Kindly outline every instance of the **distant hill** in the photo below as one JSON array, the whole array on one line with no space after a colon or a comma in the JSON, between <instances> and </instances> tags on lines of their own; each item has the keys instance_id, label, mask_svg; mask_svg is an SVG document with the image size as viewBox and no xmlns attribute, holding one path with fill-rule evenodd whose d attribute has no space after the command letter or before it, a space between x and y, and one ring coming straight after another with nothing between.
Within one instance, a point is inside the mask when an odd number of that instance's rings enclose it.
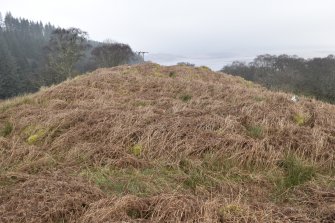
<instances>
[{"instance_id":1,"label":"distant hill","mask_svg":"<svg viewBox=\"0 0 335 223\"><path fill-rule=\"evenodd\" d=\"M315 100L302 97L296 102L291 101L292 94L273 92L241 78L214 72L205 67L174 66L168 67L149 63L133 66L121 66L109 69L100 69L30 95L0 102L0 222L312 222L333 222L335 218L334 166L335 162L335 106Z\"/></svg>"}]
</instances>

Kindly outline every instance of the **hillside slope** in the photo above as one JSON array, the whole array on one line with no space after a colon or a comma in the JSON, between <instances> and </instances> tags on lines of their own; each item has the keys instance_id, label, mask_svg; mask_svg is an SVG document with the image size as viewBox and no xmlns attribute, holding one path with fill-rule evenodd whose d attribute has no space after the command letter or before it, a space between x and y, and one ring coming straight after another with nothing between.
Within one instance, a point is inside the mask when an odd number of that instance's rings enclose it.
<instances>
[{"instance_id":1,"label":"hillside slope","mask_svg":"<svg viewBox=\"0 0 335 223\"><path fill-rule=\"evenodd\" d=\"M335 149L335 106L303 97L298 103L291 102L289 94L271 92L248 81L220 73L215 73L204 67L192 68L184 66L164 67L154 64L144 64L133 66L123 66L110 69L102 69L46 89L35 94L0 102L0 222L321 222L333 222L335 218Z\"/></svg>"}]
</instances>

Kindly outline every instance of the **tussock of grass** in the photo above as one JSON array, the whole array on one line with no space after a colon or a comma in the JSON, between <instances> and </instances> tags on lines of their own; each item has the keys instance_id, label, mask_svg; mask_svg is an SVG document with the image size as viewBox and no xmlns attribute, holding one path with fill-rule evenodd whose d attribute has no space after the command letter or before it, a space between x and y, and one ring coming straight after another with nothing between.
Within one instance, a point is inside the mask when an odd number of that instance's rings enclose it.
<instances>
[{"instance_id":1,"label":"tussock of grass","mask_svg":"<svg viewBox=\"0 0 335 223\"><path fill-rule=\"evenodd\" d=\"M174 71L170 71L169 73L169 77L175 78L176 76L176 72Z\"/></svg>"},{"instance_id":2,"label":"tussock of grass","mask_svg":"<svg viewBox=\"0 0 335 223\"><path fill-rule=\"evenodd\" d=\"M138 144L135 144L131 149L132 154L136 156L140 156L142 153L143 149L142 145Z\"/></svg>"},{"instance_id":3,"label":"tussock of grass","mask_svg":"<svg viewBox=\"0 0 335 223\"><path fill-rule=\"evenodd\" d=\"M181 101L186 102L190 101L192 98L192 96L188 94L183 94L185 95L182 95L179 97Z\"/></svg>"},{"instance_id":4,"label":"tussock of grass","mask_svg":"<svg viewBox=\"0 0 335 223\"><path fill-rule=\"evenodd\" d=\"M163 192L167 192L182 193L186 191L189 193L196 193L200 190L204 190L211 191L216 188L220 188L223 184L246 181L245 182L251 181L248 177L244 177L235 171L227 163L217 164L214 159L210 161L208 158L206 162L200 162L200 163L185 159L182 159L178 165L170 166L166 166L156 162L152 167L136 169L138 168L115 168L106 166L102 168L87 168L80 172L80 175L88 179L109 194L120 195L130 194L138 196L150 196L157 195Z\"/></svg>"},{"instance_id":5,"label":"tussock of grass","mask_svg":"<svg viewBox=\"0 0 335 223\"><path fill-rule=\"evenodd\" d=\"M31 135L27 138L27 143L30 145L36 144L37 143L44 138L47 132L48 131L44 129L40 129L36 131L35 132L35 133Z\"/></svg>"},{"instance_id":6,"label":"tussock of grass","mask_svg":"<svg viewBox=\"0 0 335 223\"><path fill-rule=\"evenodd\" d=\"M301 126L305 124L306 121L304 116L301 114L295 114L294 116L294 120L296 124Z\"/></svg>"},{"instance_id":7,"label":"tussock of grass","mask_svg":"<svg viewBox=\"0 0 335 223\"><path fill-rule=\"evenodd\" d=\"M255 84L253 82L249 81L245 81L245 84L247 88L251 88L255 87Z\"/></svg>"},{"instance_id":8,"label":"tussock of grass","mask_svg":"<svg viewBox=\"0 0 335 223\"><path fill-rule=\"evenodd\" d=\"M25 104L33 104L34 102L31 95L22 95L24 96L19 96L12 99L1 102L0 107L0 112L2 112L2 113L14 107Z\"/></svg>"},{"instance_id":9,"label":"tussock of grass","mask_svg":"<svg viewBox=\"0 0 335 223\"><path fill-rule=\"evenodd\" d=\"M283 179L280 184L280 187L287 188L291 188L309 181L315 176L316 172L315 168L313 166L304 164L303 162L294 155L290 154L285 157L285 158L282 163L282 167L284 171L284 175Z\"/></svg>"},{"instance_id":10,"label":"tussock of grass","mask_svg":"<svg viewBox=\"0 0 335 223\"><path fill-rule=\"evenodd\" d=\"M316 177L317 171L315 167L307 164L295 154L289 153L284 158L279 164L280 170L281 168L281 173L277 171L273 173L271 177L274 182L276 186L274 189L273 197L276 202L287 200L291 200L290 197L296 187L303 185L308 182L312 180Z\"/></svg>"},{"instance_id":11,"label":"tussock of grass","mask_svg":"<svg viewBox=\"0 0 335 223\"><path fill-rule=\"evenodd\" d=\"M210 72L211 72L211 69L209 67L205 66L200 66L199 69L203 71Z\"/></svg>"},{"instance_id":12,"label":"tussock of grass","mask_svg":"<svg viewBox=\"0 0 335 223\"><path fill-rule=\"evenodd\" d=\"M171 190L174 186L176 188L173 190L178 190L178 183L173 181L173 177L180 176L181 173L176 170L167 169L163 167L155 168L151 168L139 170L134 168L120 169L113 168L109 167L102 167L104 168L86 169L79 174L87 178L101 188L105 192L119 196L127 194L130 194L138 196L144 196L155 195L167 190Z\"/></svg>"},{"instance_id":13,"label":"tussock of grass","mask_svg":"<svg viewBox=\"0 0 335 223\"><path fill-rule=\"evenodd\" d=\"M321 222L332 212L333 200L334 150L335 109L333 105L303 98L296 103L292 103L288 94L268 91L259 86L225 74L213 72L206 68L194 68L186 66L164 67L149 63L132 66L122 66L109 69L100 69L90 74L44 89L36 94L17 98L0 103L0 132L4 137L0 137L0 222L56 222L238 222L284 222L288 221Z\"/></svg>"},{"instance_id":14,"label":"tussock of grass","mask_svg":"<svg viewBox=\"0 0 335 223\"><path fill-rule=\"evenodd\" d=\"M266 100L262 97L258 96L254 96L255 101L260 102Z\"/></svg>"},{"instance_id":15,"label":"tussock of grass","mask_svg":"<svg viewBox=\"0 0 335 223\"><path fill-rule=\"evenodd\" d=\"M6 137L11 134L11 133L13 130L13 126L9 121L5 121L5 122L0 130L0 136L5 137Z\"/></svg>"},{"instance_id":16,"label":"tussock of grass","mask_svg":"<svg viewBox=\"0 0 335 223\"><path fill-rule=\"evenodd\" d=\"M262 127L258 125L250 125L246 127L247 129L247 133L250 137L255 138L262 138L263 134L264 131Z\"/></svg>"},{"instance_id":17,"label":"tussock of grass","mask_svg":"<svg viewBox=\"0 0 335 223\"><path fill-rule=\"evenodd\" d=\"M22 179L19 178L21 177L14 175L0 175L0 189L4 188L11 187L20 182L21 181L25 181Z\"/></svg>"},{"instance_id":18,"label":"tussock of grass","mask_svg":"<svg viewBox=\"0 0 335 223\"><path fill-rule=\"evenodd\" d=\"M147 103L144 101L136 101L135 103L134 101L134 106L139 107L143 107L147 106Z\"/></svg>"},{"instance_id":19,"label":"tussock of grass","mask_svg":"<svg viewBox=\"0 0 335 223\"><path fill-rule=\"evenodd\" d=\"M241 207L237 204L230 204L220 208L218 212L221 220L222 219L224 222L224 219L228 219L227 220L235 217L242 216L246 214L242 207Z\"/></svg>"},{"instance_id":20,"label":"tussock of grass","mask_svg":"<svg viewBox=\"0 0 335 223\"><path fill-rule=\"evenodd\" d=\"M18 166L15 167L15 169L21 171L19 172L23 172L31 174L37 174L39 173L51 171L55 169L58 163L57 162L52 156L48 155L32 161L27 160Z\"/></svg>"}]
</instances>

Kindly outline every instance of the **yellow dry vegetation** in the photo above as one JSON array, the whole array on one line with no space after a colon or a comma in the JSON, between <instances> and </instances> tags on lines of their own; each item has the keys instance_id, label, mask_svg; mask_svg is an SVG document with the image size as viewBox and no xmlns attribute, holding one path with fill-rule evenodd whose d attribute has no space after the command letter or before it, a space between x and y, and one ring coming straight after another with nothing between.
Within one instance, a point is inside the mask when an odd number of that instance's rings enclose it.
<instances>
[{"instance_id":1,"label":"yellow dry vegetation","mask_svg":"<svg viewBox=\"0 0 335 223\"><path fill-rule=\"evenodd\" d=\"M214 72L206 67L195 68L186 66L165 67L150 63L131 66L121 66L109 69L100 69L93 72L42 90L35 94L0 102L0 222L202 222L333 222L335 217L334 207L335 201L335 106L303 97L297 103L291 102L291 94L269 91L256 84L222 73Z\"/></svg>"}]
</instances>

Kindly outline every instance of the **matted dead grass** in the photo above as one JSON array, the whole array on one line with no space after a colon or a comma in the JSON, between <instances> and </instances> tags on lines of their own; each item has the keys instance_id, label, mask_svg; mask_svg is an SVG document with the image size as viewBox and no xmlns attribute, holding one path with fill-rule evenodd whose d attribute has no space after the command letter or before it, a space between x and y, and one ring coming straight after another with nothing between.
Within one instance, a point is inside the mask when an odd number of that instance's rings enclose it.
<instances>
[{"instance_id":1,"label":"matted dead grass","mask_svg":"<svg viewBox=\"0 0 335 223\"><path fill-rule=\"evenodd\" d=\"M290 101L291 95L278 92L271 92L251 82L221 73L215 73L204 67L194 68L183 66L164 67L151 63L133 66L122 66L110 69L101 69L40 91L35 94L0 102L0 222L334 222L335 216L335 161L335 106L304 97L297 103Z\"/></svg>"}]
</instances>

